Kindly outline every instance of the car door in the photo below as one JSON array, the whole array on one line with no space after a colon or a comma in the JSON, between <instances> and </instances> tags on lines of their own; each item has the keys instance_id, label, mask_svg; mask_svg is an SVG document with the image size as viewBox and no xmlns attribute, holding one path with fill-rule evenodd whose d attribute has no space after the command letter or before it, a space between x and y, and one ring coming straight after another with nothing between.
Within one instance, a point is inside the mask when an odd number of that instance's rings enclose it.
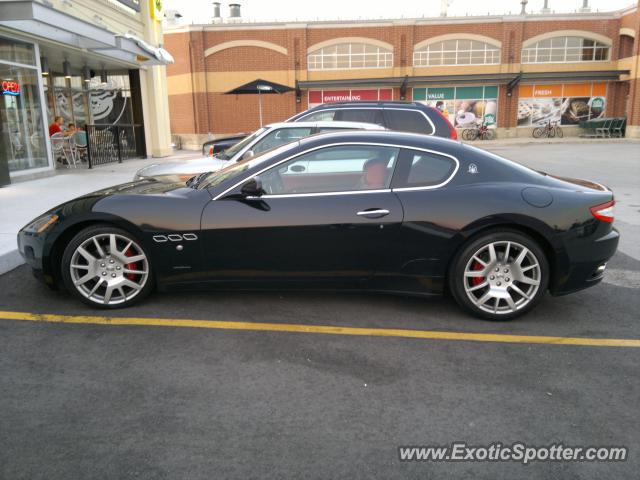
<instances>
[{"instance_id":1,"label":"car door","mask_svg":"<svg viewBox=\"0 0 640 480\"><path fill-rule=\"evenodd\" d=\"M335 145L314 149L285 160L258 174L266 194L255 198L241 198L239 185L226 196L210 202L203 212L202 222L205 250L203 255L207 277L213 281L237 281L254 283L264 281L302 282L354 286L371 277L380 260L388 253L388 243L395 229L399 229L403 218L402 206L389 187L399 152L397 147L373 145ZM365 168L375 163L383 178L377 183L363 177Z\"/></svg>"},{"instance_id":2,"label":"car door","mask_svg":"<svg viewBox=\"0 0 640 480\"><path fill-rule=\"evenodd\" d=\"M460 193L446 187L455 176L459 167L459 160L450 154L437 151L414 148L403 148L398 161L392 183L393 191L403 205L403 223L389 243L390 254L385 256L376 273L374 284L377 288L384 289L421 292L428 291L439 291L443 286L449 260L458 240L459 230L455 227L457 219L456 214L450 207L453 198L459 198Z\"/></svg>"}]
</instances>

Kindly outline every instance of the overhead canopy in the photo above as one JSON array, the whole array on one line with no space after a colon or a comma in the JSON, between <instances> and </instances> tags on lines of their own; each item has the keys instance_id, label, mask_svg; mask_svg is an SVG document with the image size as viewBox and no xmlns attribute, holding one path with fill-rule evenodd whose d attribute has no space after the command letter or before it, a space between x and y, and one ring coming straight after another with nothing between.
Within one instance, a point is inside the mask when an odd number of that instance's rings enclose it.
<instances>
[{"instance_id":1,"label":"overhead canopy","mask_svg":"<svg viewBox=\"0 0 640 480\"><path fill-rule=\"evenodd\" d=\"M130 35L120 36L104 28L64 13L32 0L2 0L0 4L0 27L5 27L21 33L98 54L104 57L131 64L142 65L163 65L174 61L168 52L150 45L138 38Z\"/></svg>"},{"instance_id":2,"label":"overhead canopy","mask_svg":"<svg viewBox=\"0 0 640 480\"><path fill-rule=\"evenodd\" d=\"M262 94L283 93L293 91L294 88L261 79L257 79L253 81L235 88L225 93L228 94Z\"/></svg>"},{"instance_id":3,"label":"overhead canopy","mask_svg":"<svg viewBox=\"0 0 640 480\"><path fill-rule=\"evenodd\" d=\"M605 70L607 71L530 72L520 73L499 73L452 75L369 78L365 79L347 79L300 81L299 88L313 88L360 87L401 87L402 85L415 86L451 84L475 84L479 83L508 84L519 75L522 81L544 80L548 81L569 80L620 80L620 76L629 74L629 70Z\"/></svg>"}]
</instances>

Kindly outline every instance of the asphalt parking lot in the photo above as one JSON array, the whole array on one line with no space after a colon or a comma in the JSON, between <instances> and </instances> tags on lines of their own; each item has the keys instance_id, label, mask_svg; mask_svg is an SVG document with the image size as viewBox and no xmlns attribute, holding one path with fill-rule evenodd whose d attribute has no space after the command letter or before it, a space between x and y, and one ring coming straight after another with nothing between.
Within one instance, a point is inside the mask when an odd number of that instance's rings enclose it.
<instances>
[{"instance_id":1,"label":"asphalt parking lot","mask_svg":"<svg viewBox=\"0 0 640 480\"><path fill-rule=\"evenodd\" d=\"M612 187L620 200L617 219L626 241L610 263L605 283L568 297L546 297L536 311L511 323L482 322L463 315L449 298L418 299L384 295L309 293L208 293L154 294L139 306L109 313L109 318L37 283L24 265L0 278L0 479L114 478L193 479L230 478L636 478L640 467L639 373L640 355L640 254L639 144L496 146L495 152L554 173L594 179ZM530 464L483 462L400 462L397 448L406 445L444 445L459 440L475 445L522 442L532 445L628 446L629 460L615 463L555 462ZM410 338L405 331L424 333Z\"/></svg>"}]
</instances>

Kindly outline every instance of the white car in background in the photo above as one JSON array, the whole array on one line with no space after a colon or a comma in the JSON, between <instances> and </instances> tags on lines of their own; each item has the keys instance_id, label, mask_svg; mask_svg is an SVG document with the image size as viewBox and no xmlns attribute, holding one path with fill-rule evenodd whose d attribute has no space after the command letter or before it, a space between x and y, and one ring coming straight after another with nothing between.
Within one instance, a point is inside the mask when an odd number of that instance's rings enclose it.
<instances>
[{"instance_id":1,"label":"white car in background","mask_svg":"<svg viewBox=\"0 0 640 480\"><path fill-rule=\"evenodd\" d=\"M333 121L317 121L315 122L275 123L262 127L223 152L215 155L196 159L153 164L138 170L134 176L134 180L139 180L151 177L160 177L166 181L185 181L194 176L204 172L215 171L233 163L253 157L273 148L314 134L348 130L387 130L382 126L368 123Z\"/></svg>"}]
</instances>

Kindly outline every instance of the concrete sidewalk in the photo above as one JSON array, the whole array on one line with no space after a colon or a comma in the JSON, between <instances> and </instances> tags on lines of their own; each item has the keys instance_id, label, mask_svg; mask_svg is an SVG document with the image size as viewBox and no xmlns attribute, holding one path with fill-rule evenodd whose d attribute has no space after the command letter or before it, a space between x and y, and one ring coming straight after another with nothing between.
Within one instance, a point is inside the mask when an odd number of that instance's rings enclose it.
<instances>
[{"instance_id":1,"label":"concrete sidewalk","mask_svg":"<svg viewBox=\"0 0 640 480\"><path fill-rule=\"evenodd\" d=\"M0 189L0 275L24 263L17 250L16 234L26 223L53 207L78 196L114 185L131 181L135 172L144 166L181 159L197 158L201 156L201 152L189 151L178 151L175 155L164 158L152 158L126 161L121 164L115 163L95 167L89 170L85 166L74 169L58 168L53 176L16 183Z\"/></svg>"}]
</instances>

